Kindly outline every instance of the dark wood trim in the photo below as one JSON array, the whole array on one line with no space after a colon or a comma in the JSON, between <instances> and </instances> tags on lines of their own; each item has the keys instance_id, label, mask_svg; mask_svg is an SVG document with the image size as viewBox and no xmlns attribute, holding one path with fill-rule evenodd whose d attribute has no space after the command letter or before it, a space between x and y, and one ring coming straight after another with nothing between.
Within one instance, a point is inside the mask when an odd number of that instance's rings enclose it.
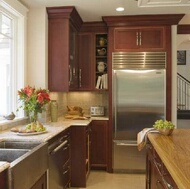
<instances>
[{"instance_id":1,"label":"dark wood trim","mask_svg":"<svg viewBox=\"0 0 190 189\"><path fill-rule=\"evenodd\" d=\"M99 22L85 22L83 23L81 28L80 31L81 32L87 32L102 33L100 32L104 33L107 33L107 29L108 30L106 25L105 22L101 21Z\"/></svg>"},{"instance_id":2,"label":"dark wood trim","mask_svg":"<svg viewBox=\"0 0 190 189\"><path fill-rule=\"evenodd\" d=\"M177 28L177 34L190 34L190 25L188 24L184 25L178 25Z\"/></svg>"},{"instance_id":3,"label":"dark wood trim","mask_svg":"<svg viewBox=\"0 0 190 189\"><path fill-rule=\"evenodd\" d=\"M115 26L113 27L120 26L150 26L167 25L177 25L181 19L182 19L185 14L163 14L161 15L144 15L126 16L104 16L102 17L103 21L108 25L106 26Z\"/></svg>"},{"instance_id":4,"label":"dark wood trim","mask_svg":"<svg viewBox=\"0 0 190 189\"><path fill-rule=\"evenodd\" d=\"M166 118L167 120L171 120L172 108L172 61L171 56L172 58L171 51L171 26L167 26L166 31L166 46L167 58L166 75Z\"/></svg>"},{"instance_id":5,"label":"dark wood trim","mask_svg":"<svg viewBox=\"0 0 190 189\"><path fill-rule=\"evenodd\" d=\"M48 15L48 19L59 18L66 18L70 20L73 25L74 25L77 30L79 30L81 27L83 23L83 21L74 6L63 6L59 7L48 7L46 8Z\"/></svg>"}]
</instances>

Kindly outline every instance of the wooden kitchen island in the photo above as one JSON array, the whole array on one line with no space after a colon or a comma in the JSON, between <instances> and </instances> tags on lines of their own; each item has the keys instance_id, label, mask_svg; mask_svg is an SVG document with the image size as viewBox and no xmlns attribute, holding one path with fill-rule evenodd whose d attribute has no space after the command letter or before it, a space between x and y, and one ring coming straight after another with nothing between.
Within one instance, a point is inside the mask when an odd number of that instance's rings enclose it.
<instances>
[{"instance_id":1,"label":"wooden kitchen island","mask_svg":"<svg viewBox=\"0 0 190 189\"><path fill-rule=\"evenodd\" d=\"M189 181L190 175L190 129L175 129L171 136L165 136L161 134L156 133L152 133L148 134L148 138L151 144L147 144L147 163L146 186L147 189L153 189L157 187L165 189L170 188L174 189L177 188L182 189L186 189L190 188L190 179Z\"/></svg>"}]
</instances>

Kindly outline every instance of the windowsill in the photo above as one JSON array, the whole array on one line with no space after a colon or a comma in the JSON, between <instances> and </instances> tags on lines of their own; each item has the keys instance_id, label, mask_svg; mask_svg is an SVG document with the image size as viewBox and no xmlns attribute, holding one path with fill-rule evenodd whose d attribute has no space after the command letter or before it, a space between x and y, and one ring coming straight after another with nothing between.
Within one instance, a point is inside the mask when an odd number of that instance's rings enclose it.
<instances>
[{"instance_id":1,"label":"windowsill","mask_svg":"<svg viewBox=\"0 0 190 189\"><path fill-rule=\"evenodd\" d=\"M15 127L19 125L24 124L28 121L28 117L15 117L15 119L11 120L1 120L0 123L0 131L2 131L12 127Z\"/></svg>"}]
</instances>

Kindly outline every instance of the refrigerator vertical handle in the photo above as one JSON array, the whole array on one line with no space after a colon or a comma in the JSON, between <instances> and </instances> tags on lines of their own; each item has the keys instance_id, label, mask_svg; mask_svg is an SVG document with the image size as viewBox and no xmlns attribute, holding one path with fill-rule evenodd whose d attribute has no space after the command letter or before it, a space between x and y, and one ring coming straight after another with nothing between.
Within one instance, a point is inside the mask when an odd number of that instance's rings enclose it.
<instances>
[{"instance_id":1,"label":"refrigerator vertical handle","mask_svg":"<svg viewBox=\"0 0 190 189\"><path fill-rule=\"evenodd\" d=\"M117 98L117 75L114 69L114 77L113 82L114 86L113 89L114 99L113 97L114 101L114 136L116 139L117 125L117 100L116 102Z\"/></svg>"}]
</instances>

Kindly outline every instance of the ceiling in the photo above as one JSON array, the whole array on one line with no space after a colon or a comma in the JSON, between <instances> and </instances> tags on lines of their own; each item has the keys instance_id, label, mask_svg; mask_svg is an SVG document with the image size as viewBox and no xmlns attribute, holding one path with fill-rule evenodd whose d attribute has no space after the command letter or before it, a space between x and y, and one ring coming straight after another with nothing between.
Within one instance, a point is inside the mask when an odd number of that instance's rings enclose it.
<instances>
[{"instance_id":1,"label":"ceiling","mask_svg":"<svg viewBox=\"0 0 190 189\"><path fill-rule=\"evenodd\" d=\"M101 17L104 16L128 15L134 15L155 14L189 14L190 10L189 6L182 6L176 5L178 6L172 6L162 5L162 3L158 3L156 4L160 6L149 7L147 6L138 7L138 1L136 0L18 0L28 8L40 8L44 7L63 6L75 6L80 15L84 22L97 21L102 21ZM122 12L117 12L116 13L115 8L121 6L125 8L126 9ZM148 0L138 0L140 5L140 1L144 1L148 2ZM173 0L167 0L167 2L171 1L175 1ZM159 1L163 2L163 0L156 0Z\"/></svg>"}]
</instances>

